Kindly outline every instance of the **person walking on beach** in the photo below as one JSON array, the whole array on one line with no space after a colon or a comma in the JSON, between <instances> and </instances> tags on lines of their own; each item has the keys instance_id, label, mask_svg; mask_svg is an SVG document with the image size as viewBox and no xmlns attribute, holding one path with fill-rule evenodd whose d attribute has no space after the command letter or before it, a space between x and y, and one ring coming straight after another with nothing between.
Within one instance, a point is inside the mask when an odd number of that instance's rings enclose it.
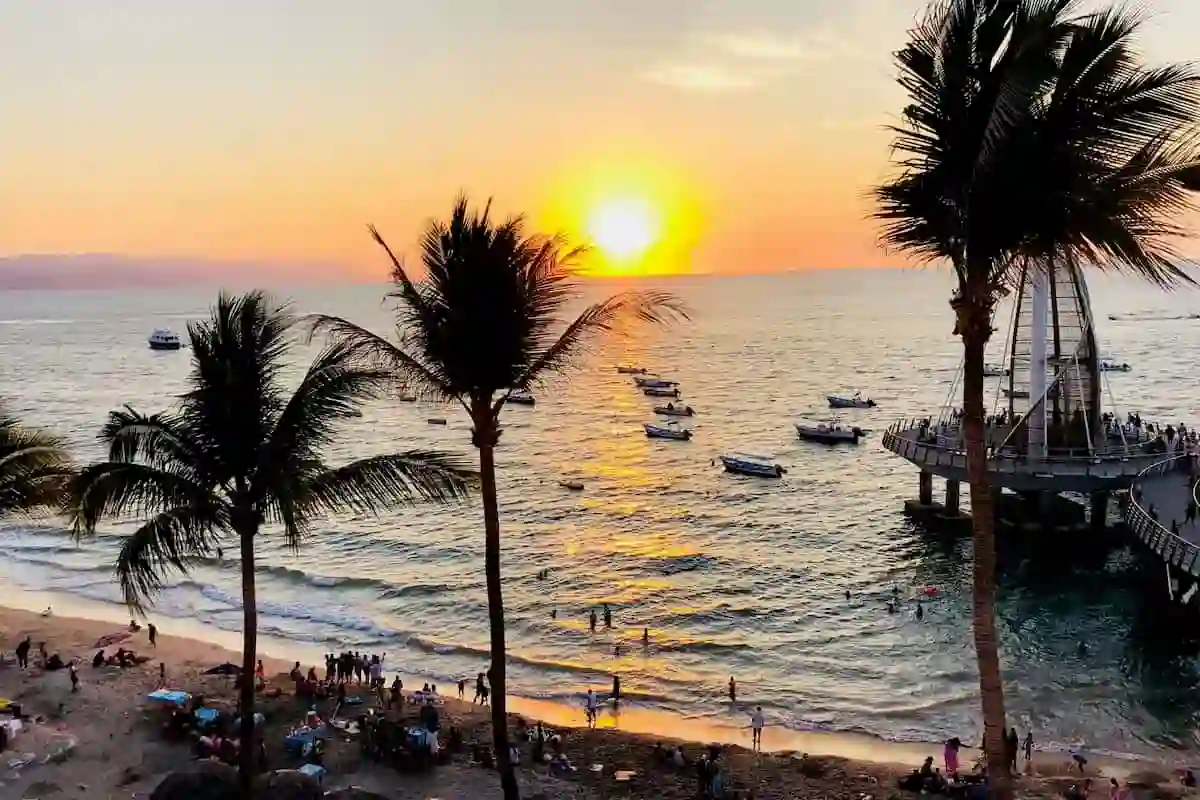
<instances>
[{"instance_id":1,"label":"person walking on beach","mask_svg":"<svg viewBox=\"0 0 1200 800\"><path fill-rule=\"evenodd\" d=\"M78 693L79 689L79 679L74 660L67 666L72 687L72 693Z\"/></svg>"},{"instance_id":2,"label":"person walking on beach","mask_svg":"<svg viewBox=\"0 0 1200 800\"><path fill-rule=\"evenodd\" d=\"M597 624L597 617L596 613L594 609L592 609L589 614L589 624L590 630L593 634L595 632Z\"/></svg>"},{"instance_id":3,"label":"person walking on beach","mask_svg":"<svg viewBox=\"0 0 1200 800\"><path fill-rule=\"evenodd\" d=\"M604 618L604 623L606 628L612 628L612 617L611 610L608 604L606 602L603 606Z\"/></svg>"},{"instance_id":4,"label":"person walking on beach","mask_svg":"<svg viewBox=\"0 0 1200 800\"><path fill-rule=\"evenodd\" d=\"M943 754L945 773L948 777L953 777L958 774L959 766L959 750L961 747L961 742L959 738L955 737L946 741Z\"/></svg>"},{"instance_id":5,"label":"person walking on beach","mask_svg":"<svg viewBox=\"0 0 1200 800\"><path fill-rule=\"evenodd\" d=\"M756 706L751 716L752 740L752 749L756 751L761 751L761 738L764 725L765 722L761 706Z\"/></svg>"},{"instance_id":6,"label":"person walking on beach","mask_svg":"<svg viewBox=\"0 0 1200 800\"><path fill-rule=\"evenodd\" d=\"M1005 739L1005 751L1009 769L1015 775L1017 771L1017 763L1020 740L1014 726L1009 731Z\"/></svg>"},{"instance_id":7,"label":"person walking on beach","mask_svg":"<svg viewBox=\"0 0 1200 800\"><path fill-rule=\"evenodd\" d=\"M466 680L460 678L457 684L457 692L459 700L465 700L465 690Z\"/></svg>"},{"instance_id":8,"label":"person walking on beach","mask_svg":"<svg viewBox=\"0 0 1200 800\"><path fill-rule=\"evenodd\" d=\"M728 695L731 703L736 703L736 683L734 677L730 676L728 684Z\"/></svg>"},{"instance_id":9,"label":"person walking on beach","mask_svg":"<svg viewBox=\"0 0 1200 800\"><path fill-rule=\"evenodd\" d=\"M147 627L149 643L150 643L152 647L156 647L157 628L153 623L149 623Z\"/></svg>"},{"instance_id":10,"label":"person walking on beach","mask_svg":"<svg viewBox=\"0 0 1200 800\"><path fill-rule=\"evenodd\" d=\"M16 647L15 652L19 668L28 668L29 664L28 656L32 645L30 636L26 636Z\"/></svg>"},{"instance_id":11,"label":"person walking on beach","mask_svg":"<svg viewBox=\"0 0 1200 800\"><path fill-rule=\"evenodd\" d=\"M1033 740L1032 731L1028 730L1024 742L1024 755L1027 766L1027 768L1032 760L1033 746Z\"/></svg>"},{"instance_id":12,"label":"person walking on beach","mask_svg":"<svg viewBox=\"0 0 1200 800\"><path fill-rule=\"evenodd\" d=\"M488 704L488 690L485 682L484 673L480 672L477 676L476 685L476 691L473 699L472 704L480 703L485 705Z\"/></svg>"},{"instance_id":13,"label":"person walking on beach","mask_svg":"<svg viewBox=\"0 0 1200 800\"><path fill-rule=\"evenodd\" d=\"M612 696L614 707L614 709L619 702L620 698L620 680L619 676L615 675L613 677L612 692Z\"/></svg>"},{"instance_id":14,"label":"person walking on beach","mask_svg":"<svg viewBox=\"0 0 1200 800\"><path fill-rule=\"evenodd\" d=\"M919 621L923 619L924 613L923 606L920 600L918 600L915 615L917 620Z\"/></svg>"},{"instance_id":15,"label":"person walking on beach","mask_svg":"<svg viewBox=\"0 0 1200 800\"><path fill-rule=\"evenodd\" d=\"M585 700L585 711L588 728L594 728L598 711L598 704L593 690L589 688Z\"/></svg>"}]
</instances>

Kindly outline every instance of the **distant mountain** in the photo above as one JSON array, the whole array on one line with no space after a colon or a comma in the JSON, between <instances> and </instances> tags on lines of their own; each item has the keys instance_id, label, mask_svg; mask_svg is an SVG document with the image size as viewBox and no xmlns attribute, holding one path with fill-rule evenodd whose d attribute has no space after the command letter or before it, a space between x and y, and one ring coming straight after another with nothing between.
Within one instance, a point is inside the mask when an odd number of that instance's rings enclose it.
<instances>
[{"instance_id":1,"label":"distant mountain","mask_svg":"<svg viewBox=\"0 0 1200 800\"><path fill-rule=\"evenodd\" d=\"M335 280L356 277L343 267L316 264L236 262L170 257L145 258L111 254L34 254L0 257L0 289L96 289L141 286L159 287L184 284L233 282L239 285L318 280Z\"/></svg>"}]
</instances>

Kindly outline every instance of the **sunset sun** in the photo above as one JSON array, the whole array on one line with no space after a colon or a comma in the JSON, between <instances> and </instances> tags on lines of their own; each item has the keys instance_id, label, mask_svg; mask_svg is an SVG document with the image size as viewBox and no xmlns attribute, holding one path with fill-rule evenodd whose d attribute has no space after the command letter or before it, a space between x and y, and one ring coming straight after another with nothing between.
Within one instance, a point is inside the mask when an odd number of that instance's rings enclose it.
<instances>
[{"instance_id":1,"label":"sunset sun","mask_svg":"<svg viewBox=\"0 0 1200 800\"><path fill-rule=\"evenodd\" d=\"M587 221L587 235L607 257L623 260L633 259L642 255L655 244L659 236L659 223L655 211L647 201L637 198L617 198L603 201L590 211Z\"/></svg>"}]
</instances>

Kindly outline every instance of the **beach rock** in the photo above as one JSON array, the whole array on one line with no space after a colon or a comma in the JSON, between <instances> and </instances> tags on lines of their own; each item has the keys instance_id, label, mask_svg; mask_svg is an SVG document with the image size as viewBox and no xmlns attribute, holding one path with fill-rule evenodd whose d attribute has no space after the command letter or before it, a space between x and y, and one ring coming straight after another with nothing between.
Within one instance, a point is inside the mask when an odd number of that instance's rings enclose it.
<instances>
[{"instance_id":1,"label":"beach rock","mask_svg":"<svg viewBox=\"0 0 1200 800\"><path fill-rule=\"evenodd\" d=\"M237 771L223 764L205 761L186 772L177 772L167 776L151 793L150 800L242 800L242 794L239 787Z\"/></svg>"},{"instance_id":2,"label":"beach rock","mask_svg":"<svg viewBox=\"0 0 1200 800\"><path fill-rule=\"evenodd\" d=\"M294 770L283 770L264 774L255 781L253 796L256 800L322 800L323 791L318 781Z\"/></svg>"}]
</instances>

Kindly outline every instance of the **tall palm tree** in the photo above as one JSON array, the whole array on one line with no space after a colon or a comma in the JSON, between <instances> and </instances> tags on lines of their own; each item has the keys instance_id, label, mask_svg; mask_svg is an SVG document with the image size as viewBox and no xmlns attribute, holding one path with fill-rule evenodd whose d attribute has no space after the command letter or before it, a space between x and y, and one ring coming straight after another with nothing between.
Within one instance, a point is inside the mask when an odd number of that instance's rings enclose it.
<instances>
[{"instance_id":1,"label":"tall palm tree","mask_svg":"<svg viewBox=\"0 0 1200 800\"><path fill-rule=\"evenodd\" d=\"M489 610L493 732L494 744L505 800L520 797L509 755L505 689L506 678L504 614L500 565L500 532L494 451L500 435L499 416L511 391L529 389L565 369L596 339L633 320L657 325L687 314L675 297L659 292L626 292L585 308L570 324L559 324L565 306L579 295L570 272L584 251L568 248L562 238L527 233L523 217L494 221L488 208L472 213L465 197L458 198L448 221L430 221L421 238L422 261L428 277L418 285L374 228L370 232L392 261L395 289L390 296L398 302L398 343L394 343L341 318L321 317L314 321L314 330L325 330L358 355L371 368L390 368L409 390L432 399L460 402L473 422L473 444L478 447L485 530L485 568Z\"/></svg>"},{"instance_id":2,"label":"tall palm tree","mask_svg":"<svg viewBox=\"0 0 1200 800\"><path fill-rule=\"evenodd\" d=\"M72 469L70 459L61 440L43 431L23 427L15 416L0 409L0 517L58 508Z\"/></svg>"},{"instance_id":3,"label":"tall palm tree","mask_svg":"<svg viewBox=\"0 0 1200 800\"><path fill-rule=\"evenodd\" d=\"M1200 87L1191 66L1145 67L1134 46L1139 17L1121 9L1083 15L1076 0L938 0L927 11L895 58L909 101L894 132L899 174L875 190L886 243L925 261L949 261L958 283L951 304L964 349L963 422L974 531L973 618L987 750L995 797L1012 796L1003 745L1004 701L994 616L995 575L994 510L985 449L983 367L996 301L1008 290L1018 266L1045 269L1052 261L1127 270L1165 286L1190 280L1179 268L1170 240L1182 232L1170 217L1186 207L1197 182L1196 122L1200 117Z\"/></svg>"},{"instance_id":4,"label":"tall palm tree","mask_svg":"<svg viewBox=\"0 0 1200 800\"><path fill-rule=\"evenodd\" d=\"M420 500L450 501L464 496L474 477L445 454L418 450L370 457L332 468L324 460L342 424L386 385L388 375L355 366L349 346L333 345L319 354L290 394L281 380L294 346L294 317L259 291L240 296L221 294L209 320L188 325L193 360L188 390L173 411L146 416L128 408L112 412L99 437L108 449L108 460L84 468L70 489L70 508L77 535L92 534L102 518L136 517L146 521L123 542L115 568L126 603L138 611L174 574L183 572L231 536L239 545L244 619L241 695L241 775L248 784L254 764L254 675L257 633L255 543L267 524L278 527L286 545L296 548L310 531L315 516L345 510L370 513Z\"/></svg>"}]
</instances>

